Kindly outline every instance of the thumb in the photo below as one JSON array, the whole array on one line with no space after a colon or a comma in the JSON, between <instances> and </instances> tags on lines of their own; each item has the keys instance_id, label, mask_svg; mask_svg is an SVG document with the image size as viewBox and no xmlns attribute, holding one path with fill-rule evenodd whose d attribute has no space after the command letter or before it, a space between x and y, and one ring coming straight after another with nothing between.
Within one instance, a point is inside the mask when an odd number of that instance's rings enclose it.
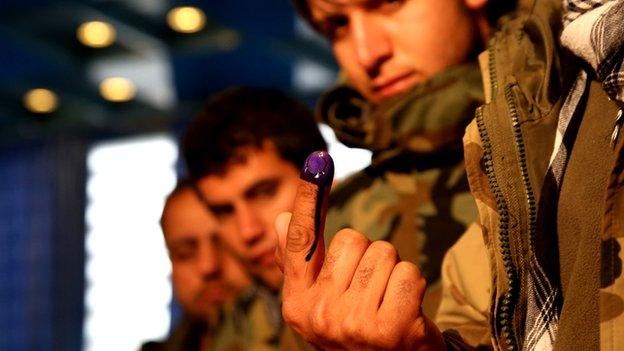
<instances>
[{"instance_id":1,"label":"thumb","mask_svg":"<svg viewBox=\"0 0 624 351\"><path fill-rule=\"evenodd\" d=\"M281 271L284 272L283 261L283 257L285 248L289 224L292 217L292 212L281 212L276 218L275 223L275 227L278 237L278 244L275 255L276 261Z\"/></svg>"}]
</instances>

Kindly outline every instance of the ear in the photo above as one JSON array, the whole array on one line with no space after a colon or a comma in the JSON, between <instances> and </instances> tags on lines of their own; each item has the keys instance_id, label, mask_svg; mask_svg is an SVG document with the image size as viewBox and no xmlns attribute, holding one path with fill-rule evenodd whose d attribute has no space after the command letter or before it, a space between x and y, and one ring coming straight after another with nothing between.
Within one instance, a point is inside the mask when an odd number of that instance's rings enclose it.
<instances>
[{"instance_id":1,"label":"ear","mask_svg":"<svg viewBox=\"0 0 624 351\"><path fill-rule=\"evenodd\" d=\"M488 0L464 0L466 7L470 10L474 11L483 9L488 2Z\"/></svg>"}]
</instances>

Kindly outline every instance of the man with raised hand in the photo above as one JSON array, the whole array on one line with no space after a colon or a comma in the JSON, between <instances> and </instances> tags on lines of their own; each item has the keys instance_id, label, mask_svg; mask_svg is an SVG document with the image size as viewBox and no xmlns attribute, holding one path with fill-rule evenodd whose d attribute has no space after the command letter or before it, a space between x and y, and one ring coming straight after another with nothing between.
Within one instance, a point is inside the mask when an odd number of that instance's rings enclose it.
<instances>
[{"instance_id":1,"label":"man with raised hand","mask_svg":"<svg viewBox=\"0 0 624 351\"><path fill-rule=\"evenodd\" d=\"M394 276L406 264L398 262L391 249L363 240L363 235L351 230L339 232L326 253L321 243L310 264L300 257L314 242L316 186L302 180L294 215L281 215L276 225L280 234L280 258L285 272L283 316L308 340L327 350L384 349L407 350L427 349L566 350L619 350L624 348L624 275L622 271L624 180L624 84L621 79L624 68L624 32L619 25L624 19L624 1L567 0L561 1L531 1L530 6L505 19L486 51L483 77L486 84L486 104L479 108L464 137L467 173L479 210L479 220L448 253L444 268L445 295L436 327L421 311L422 282L416 269L399 279ZM344 257L344 252L354 253L355 261ZM487 310L479 312L484 300Z\"/></svg>"},{"instance_id":2,"label":"man with raised hand","mask_svg":"<svg viewBox=\"0 0 624 351\"><path fill-rule=\"evenodd\" d=\"M341 70L337 85L325 93L317 105L317 118L332 127L340 141L350 146L364 148L373 152L371 165L340 183L334 190L329 203L326 231L327 239L344 227L357 229L371 240L384 240L394 244L402 259L418 264L429 283L423 308L433 314L440 298L440 266L445 252L460 236L477 216L476 206L470 194L463 161L462 135L475 110L483 101L483 92L477 58L490 32L491 23L514 6L515 1L509 0L293 0L296 9L305 20L329 41Z\"/></svg>"}]
</instances>

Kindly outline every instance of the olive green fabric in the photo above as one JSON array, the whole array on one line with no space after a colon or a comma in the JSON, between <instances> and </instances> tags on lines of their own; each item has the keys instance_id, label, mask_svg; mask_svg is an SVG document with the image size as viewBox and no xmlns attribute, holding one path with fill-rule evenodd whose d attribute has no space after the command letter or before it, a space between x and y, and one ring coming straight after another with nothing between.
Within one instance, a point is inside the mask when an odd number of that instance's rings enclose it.
<instances>
[{"instance_id":1,"label":"olive green fabric","mask_svg":"<svg viewBox=\"0 0 624 351\"><path fill-rule=\"evenodd\" d=\"M473 63L452 68L415 87L406 94L377 106L371 106L354 90L347 85L342 85L326 94L319 104L318 117L333 128L339 140L351 146L373 150L372 165L339 183L331 194L325 230L327 241L339 230L348 227L362 232L372 240L387 240L395 245L402 259L419 264L431 288L424 307L427 313L432 313L437 306L436 288L443 255L476 217L476 207L470 195L463 164L461 146L461 136L476 107L484 101L478 65Z\"/></svg>"},{"instance_id":2,"label":"olive green fabric","mask_svg":"<svg viewBox=\"0 0 624 351\"><path fill-rule=\"evenodd\" d=\"M529 237L532 223L529 219L535 208L530 208L529 204L539 204L540 194L553 144L561 94L561 72L557 71L559 58L556 54L557 25L560 21L557 10L557 2L543 1L538 3L530 16L521 13L507 18L507 22L494 36L488 51L491 71L487 72L490 79L492 95L491 102L478 109L475 123L470 125L467 131L465 143L466 162L469 182L479 208L479 221L482 227L490 258L492 299L488 321L497 347L503 349L521 349L524 338L528 294L526 288L527 263L531 260L533 247Z\"/></svg>"},{"instance_id":3,"label":"olive green fabric","mask_svg":"<svg viewBox=\"0 0 624 351\"><path fill-rule=\"evenodd\" d=\"M281 315L281 308L279 297L261 287L252 287L234 303L226 304L223 308L219 325L208 329L200 322L184 317L172 332L168 339L163 342L151 342L143 345L141 351L279 351L310 351L315 350L282 322Z\"/></svg>"},{"instance_id":4,"label":"olive green fabric","mask_svg":"<svg viewBox=\"0 0 624 351\"><path fill-rule=\"evenodd\" d=\"M140 351L211 351L215 350L224 351L241 351L245 350L245 345L242 340L237 339L231 316L224 312L222 321L217 328L207 328L204 323L184 316L166 340L161 342L150 342L143 345Z\"/></svg>"},{"instance_id":5,"label":"olive green fabric","mask_svg":"<svg viewBox=\"0 0 624 351\"><path fill-rule=\"evenodd\" d=\"M529 11L507 18L489 47L485 75L491 83L489 102L477 111L475 121L468 126L464 140L466 167L471 189L479 209L479 225L471 228L470 236L474 239L476 230L481 233L490 268L489 279L474 279L473 283L481 287L465 286L465 276L456 274L467 268L454 266L465 262L473 250L461 239L445 261L444 287L452 287L453 291L444 293L438 319L448 326L444 336L453 349L470 349L484 343L482 335L484 321L479 314L487 285L491 291L488 317L491 345L496 349L522 349L527 294L522 285L526 280L524 266L531 258L533 248L529 239L531 204L539 204L537 214L553 204L540 203L540 195L552 150L559 110L576 73L582 63L557 46L561 22L558 1L540 1ZM563 307L555 346L557 350L593 349L624 350L624 283L621 246L624 239L624 139L621 134L612 147L609 142L615 119L615 107L593 82L587 104L581 107L582 120L563 180L557 215L558 236L552 245L558 245L559 257L550 257L560 270L564 295ZM472 276L485 276L483 264L475 267ZM531 188L535 198L527 196L526 188Z\"/></svg>"},{"instance_id":6,"label":"olive green fabric","mask_svg":"<svg viewBox=\"0 0 624 351\"><path fill-rule=\"evenodd\" d=\"M567 175L562 183L558 214L560 220L558 224L561 277L564 300L558 330L556 349L565 350L573 346L585 350L598 350L600 345L599 332L600 311L599 304L600 272L601 267L600 252L601 242L599 232L604 205L601 200L605 198L607 180L616 156L610 145L610 138L599 138L595 136L610 135L613 127L611 123L617 112L616 105L609 100L598 82L592 82L589 91L589 95L585 114L578 131L573 150L566 169ZM580 206L587 199L597 199L596 203L591 206Z\"/></svg>"}]
</instances>

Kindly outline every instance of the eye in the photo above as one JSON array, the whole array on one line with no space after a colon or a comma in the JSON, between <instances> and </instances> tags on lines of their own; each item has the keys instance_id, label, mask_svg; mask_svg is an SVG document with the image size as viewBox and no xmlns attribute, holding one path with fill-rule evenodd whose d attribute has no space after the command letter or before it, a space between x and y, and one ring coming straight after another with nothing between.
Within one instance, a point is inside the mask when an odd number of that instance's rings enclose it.
<instances>
[{"instance_id":1,"label":"eye","mask_svg":"<svg viewBox=\"0 0 624 351\"><path fill-rule=\"evenodd\" d=\"M272 198L276 194L280 184L280 180L268 180L259 183L254 186L249 190L247 194L247 198L251 199L255 199Z\"/></svg>"},{"instance_id":2,"label":"eye","mask_svg":"<svg viewBox=\"0 0 624 351\"><path fill-rule=\"evenodd\" d=\"M225 204L227 205L210 205L210 211L217 217L221 219L226 217L230 215L234 212L234 207L231 205Z\"/></svg>"},{"instance_id":3,"label":"eye","mask_svg":"<svg viewBox=\"0 0 624 351\"><path fill-rule=\"evenodd\" d=\"M341 36L347 28L349 22L347 17L343 15L334 15L336 16L331 16L325 19L322 25L321 29L324 35L330 39L334 39Z\"/></svg>"},{"instance_id":4,"label":"eye","mask_svg":"<svg viewBox=\"0 0 624 351\"><path fill-rule=\"evenodd\" d=\"M170 248L169 253L171 260L177 262L184 262L190 260L195 257L197 249L196 243L188 241L183 242L179 243Z\"/></svg>"}]
</instances>

